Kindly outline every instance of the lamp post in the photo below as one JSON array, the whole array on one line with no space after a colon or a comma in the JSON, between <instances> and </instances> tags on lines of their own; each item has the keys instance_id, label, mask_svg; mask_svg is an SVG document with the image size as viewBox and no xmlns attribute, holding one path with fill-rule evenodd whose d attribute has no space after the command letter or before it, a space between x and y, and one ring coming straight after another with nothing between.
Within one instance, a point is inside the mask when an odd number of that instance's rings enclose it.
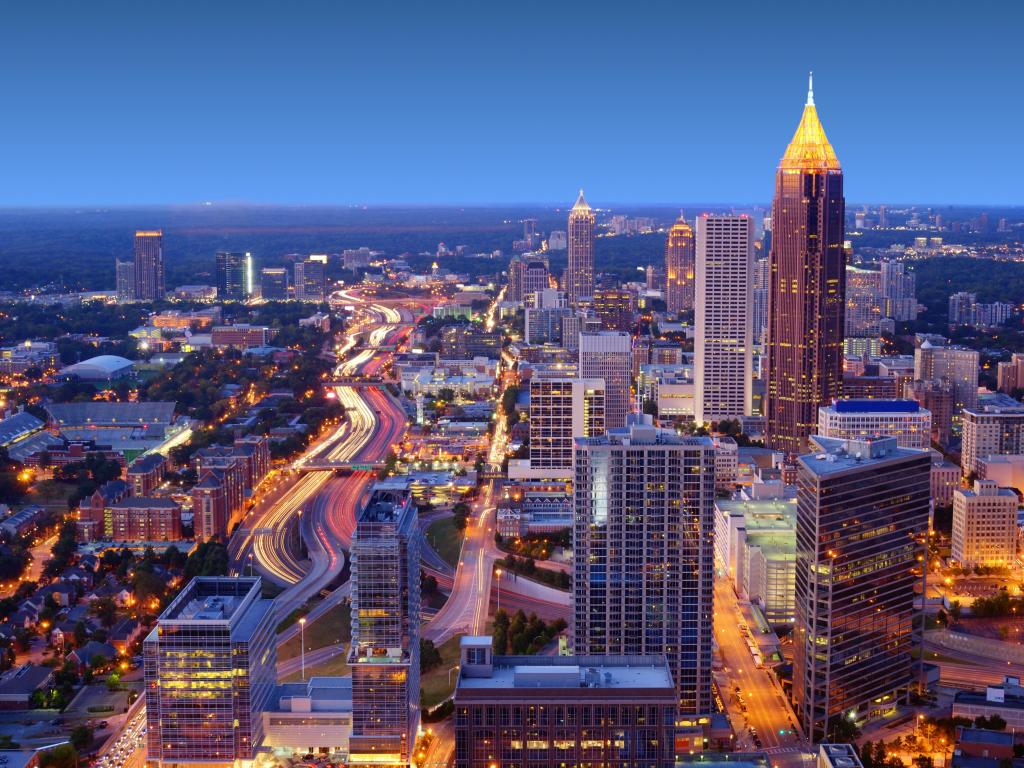
<instances>
[{"instance_id":1,"label":"lamp post","mask_svg":"<svg viewBox=\"0 0 1024 768\"><path fill-rule=\"evenodd\" d=\"M304 649L304 628L306 621L306 617L299 618L300 630L300 647L301 673L302 681L305 681Z\"/></svg>"},{"instance_id":2,"label":"lamp post","mask_svg":"<svg viewBox=\"0 0 1024 768\"><path fill-rule=\"evenodd\" d=\"M497 568L495 572L498 580L497 591L497 595L496 616L500 609L500 588L501 590L500 582L502 575L502 568Z\"/></svg>"}]
</instances>

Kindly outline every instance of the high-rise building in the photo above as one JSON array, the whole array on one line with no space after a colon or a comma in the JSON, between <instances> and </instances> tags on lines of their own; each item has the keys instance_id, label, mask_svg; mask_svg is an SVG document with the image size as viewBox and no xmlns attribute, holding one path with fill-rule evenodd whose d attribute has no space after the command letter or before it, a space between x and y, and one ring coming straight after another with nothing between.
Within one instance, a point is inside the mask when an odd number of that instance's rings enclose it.
<instances>
[{"instance_id":1,"label":"high-rise building","mask_svg":"<svg viewBox=\"0 0 1024 768\"><path fill-rule=\"evenodd\" d=\"M300 301L319 302L325 301L327 293L327 280L326 275L327 257L323 255L311 255L305 260L294 263L294 274L295 298Z\"/></svg>"},{"instance_id":2,"label":"high-rise building","mask_svg":"<svg viewBox=\"0 0 1024 768\"><path fill-rule=\"evenodd\" d=\"M605 383L605 425L607 429L624 427L631 409L632 355L631 337L628 333L612 331L580 332L578 349L579 357L579 377L586 379L602 379Z\"/></svg>"},{"instance_id":3,"label":"high-rise building","mask_svg":"<svg viewBox=\"0 0 1024 768\"><path fill-rule=\"evenodd\" d=\"M976 480L973 489L958 488L953 493L952 558L965 568L981 566L1013 567L1016 560L1017 522L1018 498L1016 493L1008 488L1001 488L994 480Z\"/></svg>"},{"instance_id":4,"label":"high-rise building","mask_svg":"<svg viewBox=\"0 0 1024 768\"><path fill-rule=\"evenodd\" d=\"M931 433L932 439L942 445L949 445L952 438L953 417L955 398L955 392L952 383L946 380L936 380L916 380L905 382L903 386L903 397L914 400L931 413Z\"/></svg>"},{"instance_id":5,"label":"high-rise building","mask_svg":"<svg viewBox=\"0 0 1024 768\"><path fill-rule=\"evenodd\" d=\"M764 344L768 320L768 296L770 280L769 258L760 258L755 260L753 271L752 310L753 336L754 344L760 346Z\"/></svg>"},{"instance_id":6,"label":"high-rise building","mask_svg":"<svg viewBox=\"0 0 1024 768\"><path fill-rule=\"evenodd\" d=\"M545 288L531 294L528 298L524 312L524 333L527 344L535 345L549 343L562 344L562 319L573 314L573 310L566 306L564 292L555 289Z\"/></svg>"},{"instance_id":7,"label":"high-rise building","mask_svg":"<svg viewBox=\"0 0 1024 768\"><path fill-rule=\"evenodd\" d=\"M883 299L883 315L900 322L916 320L917 315L916 282L915 275L907 269L906 263L900 261L882 260L881 265L881 288Z\"/></svg>"},{"instance_id":8,"label":"high-rise building","mask_svg":"<svg viewBox=\"0 0 1024 768\"><path fill-rule=\"evenodd\" d=\"M564 289L571 305L575 305L583 298L592 297L594 289L594 228L596 217L584 198L582 189L568 217L568 263L564 281Z\"/></svg>"},{"instance_id":9,"label":"high-rise building","mask_svg":"<svg viewBox=\"0 0 1024 768\"><path fill-rule=\"evenodd\" d=\"M964 475L979 472L984 461L991 456L1024 454L1024 405L1007 398L1007 402L999 401L995 403L981 405L963 410L962 417L961 467Z\"/></svg>"},{"instance_id":10,"label":"high-rise building","mask_svg":"<svg viewBox=\"0 0 1024 768\"><path fill-rule=\"evenodd\" d=\"M798 479L796 577L796 619L794 627L793 696L795 712L811 742L828 739L838 718L861 720L886 713L905 700L915 676L913 652L921 640L921 615L914 605L916 589L925 583L921 560L927 555L925 543L930 520L930 452L899 448L892 436L871 440L841 440L812 436L812 452L798 458Z\"/></svg>"},{"instance_id":11,"label":"high-rise building","mask_svg":"<svg viewBox=\"0 0 1024 768\"><path fill-rule=\"evenodd\" d=\"M529 253L514 256L510 261L508 269L509 276L508 293L507 300L520 303L526 302L530 294L549 287L549 263L547 257L536 254Z\"/></svg>"},{"instance_id":12,"label":"high-rise building","mask_svg":"<svg viewBox=\"0 0 1024 768\"><path fill-rule=\"evenodd\" d=\"M215 256L216 286L219 299L242 301L249 297L252 292L253 284L253 265L251 253L219 251Z\"/></svg>"},{"instance_id":13,"label":"high-rise building","mask_svg":"<svg viewBox=\"0 0 1024 768\"><path fill-rule=\"evenodd\" d=\"M975 310L977 303L977 294L970 292L957 292L950 295L948 302L948 323L951 329L960 326L972 326L975 322Z\"/></svg>"},{"instance_id":14,"label":"high-rise building","mask_svg":"<svg viewBox=\"0 0 1024 768\"><path fill-rule=\"evenodd\" d=\"M1024 388L1024 353L1012 353L1010 361L999 362L997 366L997 390L1012 395L1015 390Z\"/></svg>"},{"instance_id":15,"label":"high-rise building","mask_svg":"<svg viewBox=\"0 0 1024 768\"><path fill-rule=\"evenodd\" d=\"M563 768L569 765L643 766L647 768L673 768L675 764L675 689L664 657L570 656L494 656L492 638L464 636L460 642L461 655L455 697L455 768L493 768L498 765L528 765L532 768ZM602 711L602 718L593 720L593 712Z\"/></svg>"},{"instance_id":16,"label":"high-rise building","mask_svg":"<svg viewBox=\"0 0 1024 768\"><path fill-rule=\"evenodd\" d=\"M605 432L605 392L604 381L600 379L579 379L560 377L548 377L541 373L535 373L530 382L529 424L530 428L530 471L548 471L555 477L571 479L573 462L573 439L577 436L592 437Z\"/></svg>"},{"instance_id":17,"label":"high-rise building","mask_svg":"<svg viewBox=\"0 0 1024 768\"><path fill-rule=\"evenodd\" d=\"M162 248L162 230L139 230L135 232L134 255L135 301L151 301L163 299L166 292L164 262Z\"/></svg>"},{"instance_id":18,"label":"high-rise building","mask_svg":"<svg viewBox=\"0 0 1024 768\"><path fill-rule=\"evenodd\" d=\"M823 130L810 89L799 126L783 156L777 172L772 215L766 382L766 437L768 446L794 455L805 450L808 437L817 425L817 409L841 395L845 282L843 173L838 159Z\"/></svg>"},{"instance_id":19,"label":"high-rise building","mask_svg":"<svg viewBox=\"0 0 1024 768\"><path fill-rule=\"evenodd\" d=\"M845 314L845 336L861 338L878 338L881 332L882 308L883 301L881 291L881 272L874 270L864 269L848 265L846 269Z\"/></svg>"},{"instance_id":20,"label":"high-rise building","mask_svg":"<svg viewBox=\"0 0 1024 768\"><path fill-rule=\"evenodd\" d=\"M551 232L550 232L548 240L548 250L555 251L566 250L567 246L567 233L564 231L556 230Z\"/></svg>"},{"instance_id":21,"label":"high-rise building","mask_svg":"<svg viewBox=\"0 0 1024 768\"><path fill-rule=\"evenodd\" d=\"M116 274L116 293L118 302L122 303L134 301L135 297L135 265L134 261L126 261L116 260L115 268Z\"/></svg>"},{"instance_id":22,"label":"high-rise building","mask_svg":"<svg viewBox=\"0 0 1024 768\"><path fill-rule=\"evenodd\" d=\"M284 300L288 299L288 270L282 267L261 268L260 277L260 287L261 297L265 300Z\"/></svg>"},{"instance_id":23,"label":"high-rise building","mask_svg":"<svg viewBox=\"0 0 1024 768\"><path fill-rule=\"evenodd\" d=\"M696 220L695 341L695 391L697 395L695 421L700 424L752 414L752 366L753 324L752 313L753 221L746 215L704 215Z\"/></svg>"},{"instance_id":24,"label":"high-rise building","mask_svg":"<svg viewBox=\"0 0 1024 768\"><path fill-rule=\"evenodd\" d=\"M665 259L666 275L666 303L668 312L673 314L694 309L695 252L694 233L682 214L670 229L666 243Z\"/></svg>"},{"instance_id":25,"label":"high-rise building","mask_svg":"<svg viewBox=\"0 0 1024 768\"><path fill-rule=\"evenodd\" d=\"M926 339L920 346L915 349L914 380L948 380L953 386L955 395L954 412L958 413L965 408L974 408L978 402L978 385L979 351L951 346L936 346Z\"/></svg>"},{"instance_id":26,"label":"high-rise building","mask_svg":"<svg viewBox=\"0 0 1024 768\"><path fill-rule=\"evenodd\" d=\"M854 439L861 440L884 436L896 437L898 446L905 448L926 449L930 447L932 414L913 399L866 399L862 400L840 399L827 406L822 406L819 410L818 434L823 437L838 439Z\"/></svg>"},{"instance_id":27,"label":"high-rise building","mask_svg":"<svg viewBox=\"0 0 1024 768\"><path fill-rule=\"evenodd\" d=\"M594 312L600 320L604 329L618 331L630 331L633 325L634 311L634 298L631 291L620 288L594 290L592 304Z\"/></svg>"},{"instance_id":28,"label":"high-rise building","mask_svg":"<svg viewBox=\"0 0 1024 768\"><path fill-rule=\"evenodd\" d=\"M681 713L691 714L712 713L712 616L713 612L715 451L710 437L686 437L645 424L635 423L597 437L575 439L573 610L572 633L575 651L582 655L666 655L677 688Z\"/></svg>"},{"instance_id":29,"label":"high-rise building","mask_svg":"<svg viewBox=\"0 0 1024 768\"><path fill-rule=\"evenodd\" d=\"M276 678L276 616L273 600L262 598L260 578L195 577L160 615L155 626L143 643L148 753L147 766L171 766L185 764L231 765L252 762L263 737L262 714L274 690Z\"/></svg>"},{"instance_id":30,"label":"high-rise building","mask_svg":"<svg viewBox=\"0 0 1024 768\"><path fill-rule=\"evenodd\" d=\"M364 508L359 512L351 547L352 613L352 640L348 660L352 675L352 732L350 738L350 765L409 766L419 722L420 535L416 509L408 488L392 484L375 486Z\"/></svg>"}]
</instances>

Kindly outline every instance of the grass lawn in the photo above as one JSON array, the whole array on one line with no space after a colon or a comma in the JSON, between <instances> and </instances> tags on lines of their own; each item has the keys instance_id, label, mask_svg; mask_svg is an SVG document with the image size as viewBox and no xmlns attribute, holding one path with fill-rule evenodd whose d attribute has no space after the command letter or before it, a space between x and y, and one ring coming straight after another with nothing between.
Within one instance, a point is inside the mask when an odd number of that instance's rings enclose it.
<instances>
[{"instance_id":1,"label":"grass lawn","mask_svg":"<svg viewBox=\"0 0 1024 768\"><path fill-rule=\"evenodd\" d=\"M342 653L318 665L307 665L306 674L307 679L313 676L344 676L350 673L349 667L346 662L346 654ZM297 682L302 680L301 670L283 678L283 682Z\"/></svg>"},{"instance_id":2,"label":"grass lawn","mask_svg":"<svg viewBox=\"0 0 1024 768\"><path fill-rule=\"evenodd\" d=\"M451 674L451 684L449 684L449 669L458 664L460 636L456 636L437 648L443 660L441 664L421 676L422 705L426 707L433 707L449 696L454 689L455 673Z\"/></svg>"},{"instance_id":3,"label":"grass lawn","mask_svg":"<svg viewBox=\"0 0 1024 768\"><path fill-rule=\"evenodd\" d=\"M454 567L457 565L460 556L463 539L463 533L456 528L451 518L444 518L435 521L428 526L426 534L428 542L441 558Z\"/></svg>"},{"instance_id":4,"label":"grass lawn","mask_svg":"<svg viewBox=\"0 0 1024 768\"><path fill-rule=\"evenodd\" d=\"M63 483L51 479L41 480L33 485L26 497L26 501L34 504L66 506L68 498L77 491L77 485L73 483Z\"/></svg>"},{"instance_id":5,"label":"grass lawn","mask_svg":"<svg viewBox=\"0 0 1024 768\"><path fill-rule=\"evenodd\" d=\"M331 645L342 644L347 644L351 639L350 612L350 606L344 603L330 610L312 622L307 624L304 631L307 652ZM301 634L292 638L278 647L278 660L285 660L297 657L300 653Z\"/></svg>"}]
</instances>

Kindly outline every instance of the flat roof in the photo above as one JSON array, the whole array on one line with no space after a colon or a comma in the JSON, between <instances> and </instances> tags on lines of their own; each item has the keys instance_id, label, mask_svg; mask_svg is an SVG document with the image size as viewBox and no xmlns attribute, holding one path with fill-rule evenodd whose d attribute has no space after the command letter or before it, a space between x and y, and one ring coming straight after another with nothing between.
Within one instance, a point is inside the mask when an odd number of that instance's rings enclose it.
<instances>
[{"instance_id":1,"label":"flat roof","mask_svg":"<svg viewBox=\"0 0 1024 768\"><path fill-rule=\"evenodd\" d=\"M882 464L896 460L920 456L931 457L927 451L898 447L895 437L885 437L850 439L830 438L812 434L811 440L821 449L798 457L799 463L817 476L829 476L853 469Z\"/></svg>"},{"instance_id":2,"label":"flat roof","mask_svg":"<svg viewBox=\"0 0 1024 768\"><path fill-rule=\"evenodd\" d=\"M494 656L491 676L477 678L460 675L457 687L461 689L531 689L535 688L586 689L607 689L616 690L642 688L674 690L674 684L666 660L658 657L587 656L581 657ZM480 641L491 638L475 638Z\"/></svg>"}]
</instances>

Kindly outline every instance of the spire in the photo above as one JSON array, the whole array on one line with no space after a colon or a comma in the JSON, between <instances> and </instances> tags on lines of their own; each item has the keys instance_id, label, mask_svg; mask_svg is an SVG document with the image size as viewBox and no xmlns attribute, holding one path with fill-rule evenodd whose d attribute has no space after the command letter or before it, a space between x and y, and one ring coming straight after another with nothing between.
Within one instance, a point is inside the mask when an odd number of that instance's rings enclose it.
<instances>
[{"instance_id":1,"label":"spire","mask_svg":"<svg viewBox=\"0 0 1024 768\"><path fill-rule=\"evenodd\" d=\"M807 101L800 122L794 135L784 154L779 166L781 170L800 171L841 171L841 166L835 153L827 138L818 116L813 97L813 72L809 76Z\"/></svg>"},{"instance_id":2,"label":"spire","mask_svg":"<svg viewBox=\"0 0 1024 768\"><path fill-rule=\"evenodd\" d=\"M574 211L589 211L590 208L586 201L584 197L584 192L582 187L579 192L578 198L575 204L572 209Z\"/></svg>"}]
</instances>

